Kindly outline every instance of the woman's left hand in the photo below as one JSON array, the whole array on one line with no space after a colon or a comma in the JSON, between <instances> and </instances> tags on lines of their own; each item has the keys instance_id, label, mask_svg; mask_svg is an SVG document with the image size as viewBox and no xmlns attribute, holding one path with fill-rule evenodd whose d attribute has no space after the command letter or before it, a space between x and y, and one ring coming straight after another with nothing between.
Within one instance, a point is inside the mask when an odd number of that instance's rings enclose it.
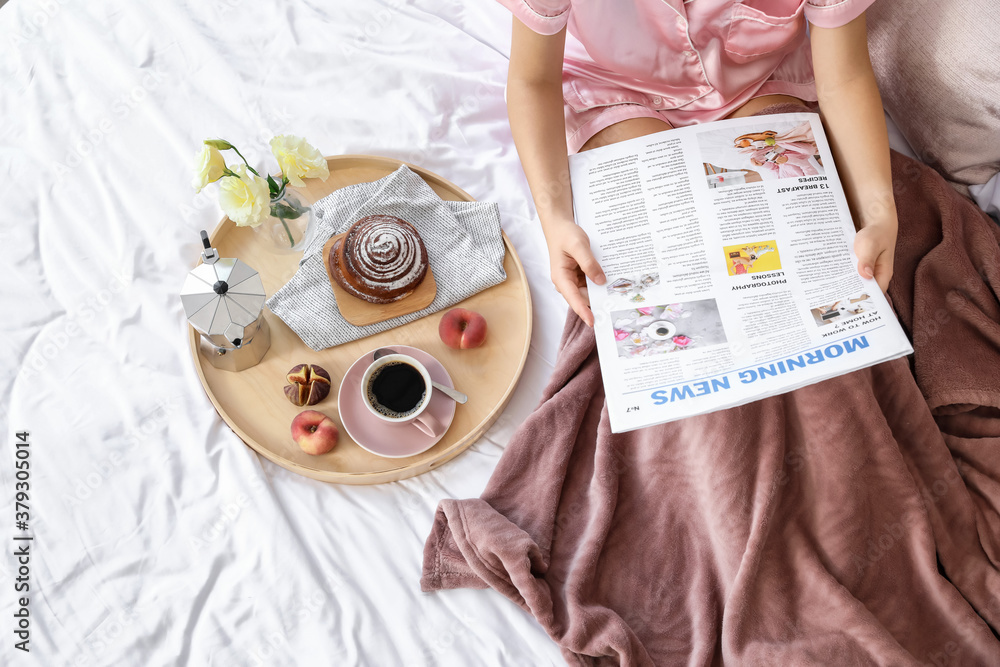
<instances>
[{"instance_id":1,"label":"woman's left hand","mask_svg":"<svg viewBox=\"0 0 1000 667\"><path fill-rule=\"evenodd\" d=\"M855 238L855 252L858 258L858 271L861 276L867 278L874 278L884 293L887 289L893 273L894 253L897 235L897 223L895 212L891 212L880 219L869 223L859 230Z\"/></svg>"},{"instance_id":2,"label":"woman's left hand","mask_svg":"<svg viewBox=\"0 0 1000 667\"><path fill-rule=\"evenodd\" d=\"M860 227L855 242L859 274L864 277L873 277L884 292L887 288L892 274L897 227L888 139L884 112L868 53L865 17L863 13L844 25L831 29L810 24L810 39L817 94L823 119L849 204Z\"/></svg>"}]
</instances>

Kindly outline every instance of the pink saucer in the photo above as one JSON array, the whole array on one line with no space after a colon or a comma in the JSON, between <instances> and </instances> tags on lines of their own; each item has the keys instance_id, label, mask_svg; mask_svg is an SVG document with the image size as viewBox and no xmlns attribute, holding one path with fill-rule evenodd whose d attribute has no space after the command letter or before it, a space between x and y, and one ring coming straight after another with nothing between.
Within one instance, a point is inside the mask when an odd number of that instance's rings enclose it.
<instances>
[{"instance_id":1,"label":"pink saucer","mask_svg":"<svg viewBox=\"0 0 1000 667\"><path fill-rule=\"evenodd\" d=\"M386 423L373 416L361 399L360 380L366 369L374 360L374 348L357 360L345 374L341 383L338 398L338 407L340 419L345 430L357 444L371 453L388 458L403 458L422 453L436 444L445 434L453 421L457 404L439 391L434 391L427 410L446 427L441 435L434 437L428 436L411 424L394 425ZM442 364L429 354L419 349L403 345L387 345L398 353L411 356L424 364L433 380L448 387L454 387L449 374Z\"/></svg>"}]
</instances>

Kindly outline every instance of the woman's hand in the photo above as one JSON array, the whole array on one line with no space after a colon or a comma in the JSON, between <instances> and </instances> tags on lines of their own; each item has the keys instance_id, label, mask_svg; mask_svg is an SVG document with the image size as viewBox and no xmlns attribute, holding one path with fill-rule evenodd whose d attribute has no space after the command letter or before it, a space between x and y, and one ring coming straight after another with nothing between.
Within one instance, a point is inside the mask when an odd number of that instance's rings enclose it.
<instances>
[{"instance_id":1,"label":"woman's hand","mask_svg":"<svg viewBox=\"0 0 1000 667\"><path fill-rule=\"evenodd\" d=\"M606 278L591 250L588 236L573 220L569 219L543 225L550 258L551 279L557 290L576 314L589 326L593 327L594 317L588 302L580 288L586 286L586 276L599 285L604 284Z\"/></svg>"},{"instance_id":2,"label":"woman's hand","mask_svg":"<svg viewBox=\"0 0 1000 667\"><path fill-rule=\"evenodd\" d=\"M861 15L838 29L810 26L812 57L821 112L850 208L859 228L855 243L859 275L868 278L874 277L884 293L891 277L898 223L894 204L887 131L881 101L868 54L865 15Z\"/></svg>"},{"instance_id":3,"label":"woman's hand","mask_svg":"<svg viewBox=\"0 0 1000 667\"><path fill-rule=\"evenodd\" d=\"M563 106L562 71L566 31L565 27L554 35L544 36L535 33L514 17L507 91L507 103L511 130L545 236L550 258L551 279L556 288L576 314L589 326L593 326L594 318L587 299L579 288L586 285L585 275L601 285L606 278L591 251L588 236L574 221L567 152Z\"/></svg>"},{"instance_id":4,"label":"woman's hand","mask_svg":"<svg viewBox=\"0 0 1000 667\"><path fill-rule=\"evenodd\" d=\"M881 220L871 222L860 229L855 238L854 249L859 261L858 266L859 273L862 277L875 279L883 293L887 290L893 271L894 252L897 235L897 222L895 212L893 211Z\"/></svg>"}]
</instances>

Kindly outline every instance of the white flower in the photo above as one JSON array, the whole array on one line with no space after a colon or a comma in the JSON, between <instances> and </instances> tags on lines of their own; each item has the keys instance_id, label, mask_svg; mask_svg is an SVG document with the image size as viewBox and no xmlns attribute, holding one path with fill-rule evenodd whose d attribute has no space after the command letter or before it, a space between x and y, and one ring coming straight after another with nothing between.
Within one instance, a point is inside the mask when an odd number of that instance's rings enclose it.
<instances>
[{"instance_id":1,"label":"white flower","mask_svg":"<svg viewBox=\"0 0 1000 667\"><path fill-rule=\"evenodd\" d=\"M327 179L329 175L328 165L321 153L302 138L292 135L279 135L271 139L270 144L272 152L278 163L282 173L293 186L300 187L305 186L302 177Z\"/></svg>"},{"instance_id":2,"label":"white flower","mask_svg":"<svg viewBox=\"0 0 1000 667\"><path fill-rule=\"evenodd\" d=\"M238 226L245 226L256 227L269 215L270 207L270 197L267 182L258 176L248 173L244 165L238 165L234 170L239 176L227 176L221 179L220 184L219 197L220 205L229 217Z\"/></svg>"},{"instance_id":3,"label":"white flower","mask_svg":"<svg viewBox=\"0 0 1000 667\"><path fill-rule=\"evenodd\" d=\"M218 149L212 146L207 145L203 145L195 156L195 175L192 185L198 193L207 185L218 180L223 174L226 168L226 164L224 158Z\"/></svg>"}]
</instances>

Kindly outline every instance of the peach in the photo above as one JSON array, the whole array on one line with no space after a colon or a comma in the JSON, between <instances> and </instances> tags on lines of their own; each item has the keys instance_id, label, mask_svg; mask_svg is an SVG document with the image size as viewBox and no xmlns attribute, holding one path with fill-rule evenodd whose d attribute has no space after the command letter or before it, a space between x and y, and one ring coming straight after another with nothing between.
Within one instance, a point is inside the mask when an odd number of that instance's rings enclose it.
<instances>
[{"instance_id":1,"label":"peach","mask_svg":"<svg viewBox=\"0 0 1000 667\"><path fill-rule=\"evenodd\" d=\"M291 433L293 439L305 453L312 455L320 455L329 452L336 446L339 436L337 424L325 414L315 410L306 410L299 413L293 420L291 426Z\"/></svg>"},{"instance_id":2,"label":"peach","mask_svg":"<svg viewBox=\"0 0 1000 667\"><path fill-rule=\"evenodd\" d=\"M452 308L441 318L439 325L439 336L444 343L454 349L467 349L481 346L486 339L487 329L487 323L484 317L477 312L462 308Z\"/></svg>"}]
</instances>

